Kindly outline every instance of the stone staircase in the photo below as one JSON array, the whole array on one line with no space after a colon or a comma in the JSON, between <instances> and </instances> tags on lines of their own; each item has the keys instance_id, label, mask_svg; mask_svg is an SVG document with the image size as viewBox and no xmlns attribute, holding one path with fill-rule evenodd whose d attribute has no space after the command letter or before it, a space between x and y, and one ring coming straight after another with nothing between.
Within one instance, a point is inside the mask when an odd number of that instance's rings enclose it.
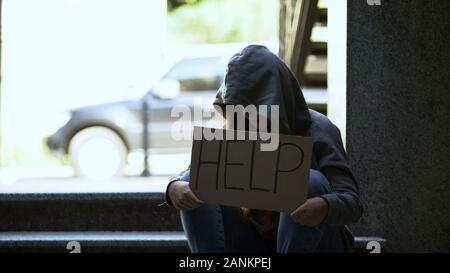
<instances>
[{"instance_id":1,"label":"stone staircase","mask_svg":"<svg viewBox=\"0 0 450 273\"><path fill-rule=\"evenodd\" d=\"M66 249L68 241L76 241L80 243L82 251L93 252L188 252L186 239L182 231L179 217L175 209L162 205L164 195L161 191L153 193L80 193L58 194L2 194L0 200L0 252L71 252Z\"/></svg>"},{"instance_id":2,"label":"stone staircase","mask_svg":"<svg viewBox=\"0 0 450 273\"><path fill-rule=\"evenodd\" d=\"M58 194L0 194L0 252L62 252L68 253L74 251L91 252L189 252L187 242L181 227L180 219L176 210L160 204L164 201L164 195L161 191L154 193L80 193ZM385 247L385 241L379 238L358 237L355 246L356 252L369 252L365 249L369 241L379 241L381 248Z\"/></svg>"}]
</instances>

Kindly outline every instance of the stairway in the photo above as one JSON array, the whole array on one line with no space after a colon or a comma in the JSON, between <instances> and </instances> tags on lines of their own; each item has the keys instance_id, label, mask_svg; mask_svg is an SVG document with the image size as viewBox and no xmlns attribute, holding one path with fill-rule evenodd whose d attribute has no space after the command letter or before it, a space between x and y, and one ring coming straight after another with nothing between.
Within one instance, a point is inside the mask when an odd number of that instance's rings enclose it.
<instances>
[{"instance_id":1,"label":"stairway","mask_svg":"<svg viewBox=\"0 0 450 273\"><path fill-rule=\"evenodd\" d=\"M66 249L68 241L79 241L82 251L91 252L188 252L186 240L182 232L180 220L175 209L160 205L163 201L164 195L161 191L152 193L80 193L58 194L0 194L0 252L70 252Z\"/></svg>"},{"instance_id":2,"label":"stairway","mask_svg":"<svg viewBox=\"0 0 450 273\"><path fill-rule=\"evenodd\" d=\"M327 33L328 10L326 0L313 0L309 1L291 0L280 0L280 9L279 22L280 26L279 33L280 44L279 55L288 65L296 76L303 90L322 98L313 105L309 103L309 107L326 115L328 99L327 96L327 69L328 40Z\"/></svg>"},{"instance_id":3,"label":"stairway","mask_svg":"<svg viewBox=\"0 0 450 273\"><path fill-rule=\"evenodd\" d=\"M303 73L304 83L305 87L327 88L327 28L328 14L326 1L319 1L314 24L311 33L309 51L306 61Z\"/></svg>"},{"instance_id":4,"label":"stairway","mask_svg":"<svg viewBox=\"0 0 450 273\"><path fill-rule=\"evenodd\" d=\"M78 250L70 244L79 244L81 252L156 252L161 253L189 251L186 239L182 230L178 213L175 209L160 205L164 199L164 193L160 192L153 193L91 193L47 194L0 194L0 252L58 252L67 253ZM366 247L369 241L379 241L381 248L385 247L385 241L379 238L357 237L355 246L356 252L367 252Z\"/></svg>"}]
</instances>

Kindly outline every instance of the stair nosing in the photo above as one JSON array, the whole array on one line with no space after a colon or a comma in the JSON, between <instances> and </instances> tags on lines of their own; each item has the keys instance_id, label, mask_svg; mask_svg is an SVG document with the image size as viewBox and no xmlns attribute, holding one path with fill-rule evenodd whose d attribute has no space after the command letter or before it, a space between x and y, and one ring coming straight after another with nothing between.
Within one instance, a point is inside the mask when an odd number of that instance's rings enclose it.
<instances>
[{"instance_id":1,"label":"stair nosing","mask_svg":"<svg viewBox=\"0 0 450 273\"><path fill-rule=\"evenodd\" d=\"M0 194L0 201L31 201L46 200L44 201L53 200L112 200L110 199L118 200L134 200L138 199L141 200L164 200L165 196L165 192L156 192L91 192L67 193L4 193Z\"/></svg>"}]
</instances>

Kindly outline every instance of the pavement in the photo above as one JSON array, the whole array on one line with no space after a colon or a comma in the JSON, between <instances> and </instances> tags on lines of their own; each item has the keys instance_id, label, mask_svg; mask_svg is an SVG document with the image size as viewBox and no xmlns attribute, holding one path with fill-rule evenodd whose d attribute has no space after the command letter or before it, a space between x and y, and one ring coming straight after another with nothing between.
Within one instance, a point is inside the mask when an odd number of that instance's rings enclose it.
<instances>
[{"instance_id":1,"label":"pavement","mask_svg":"<svg viewBox=\"0 0 450 273\"><path fill-rule=\"evenodd\" d=\"M34 193L125 193L160 192L165 191L170 176L158 175L160 176L140 177L131 177L113 178L103 181L95 181L87 179L70 177L64 178L29 178L21 179L13 183L4 184L0 183L0 193L15 193L19 194Z\"/></svg>"},{"instance_id":2,"label":"pavement","mask_svg":"<svg viewBox=\"0 0 450 273\"><path fill-rule=\"evenodd\" d=\"M169 178L183 170L190 164L190 154L170 154L168 155L155 155L150 158L149 163L151 167L150 171L153 175L149 177L141 177L142 167L142 162L139 162L133 166L127 166L130 170L125 176L96 181L91 179L75 177L72 167L68 166L32 167L6 167L0 168L0 193L70 193L123 193L164 192Z\"/></svg>"}]
</instances>

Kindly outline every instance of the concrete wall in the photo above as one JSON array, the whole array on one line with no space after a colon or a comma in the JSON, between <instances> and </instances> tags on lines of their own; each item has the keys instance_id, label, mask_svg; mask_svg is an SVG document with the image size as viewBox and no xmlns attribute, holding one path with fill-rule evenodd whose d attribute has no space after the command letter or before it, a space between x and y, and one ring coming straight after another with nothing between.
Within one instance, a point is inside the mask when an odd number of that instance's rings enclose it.
<instances>
[{"instance_id":1,"label":"concrete wall","mask_svg":"<svg viewBox=\"0 0 450 273\"><path fill-rule=\"evenodd\" d=\"M388 239L388 250L397 252L450 251L450 201L449 197L450 183L450 137L449 128L450 120L449 29L450 2L421 0L396 1L380 0L381 5L370 5L366 2L377 1L348 0L347 122L347 147L350 160L359 181L366 211L362 221L353 227L357 235L377 235Z\"/></svg>"}]
</instances>

